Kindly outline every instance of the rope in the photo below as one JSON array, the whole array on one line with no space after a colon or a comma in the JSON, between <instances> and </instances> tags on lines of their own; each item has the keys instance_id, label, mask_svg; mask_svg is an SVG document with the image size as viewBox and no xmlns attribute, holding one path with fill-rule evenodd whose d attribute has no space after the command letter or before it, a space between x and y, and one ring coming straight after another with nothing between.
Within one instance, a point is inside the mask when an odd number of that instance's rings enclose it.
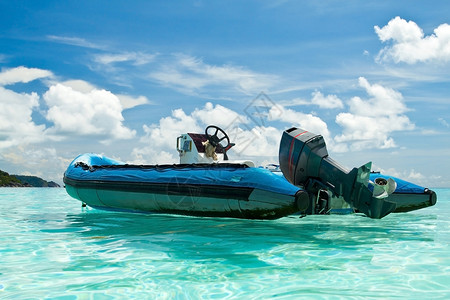
<instances>
[{"instance_id":1,"label":"rope","mask_svg":"<svg viewBox=\"0 0 450 300\"><path fill-rule=\"evenodd\" d=\"M184 170L189 171L193 169L209 169L232 168L239 169L244 168L248 168L248 166L244 164L234 163L227 163L213 164L209 163L195 164L178 164L156 165L132 165L128 164L114 165L89 165L83 162L77 162L74 166L75 168L80 167L85 170L94 171L98 169L153 169L158 171L169 170Z\"/></svg>"}]
</instances>

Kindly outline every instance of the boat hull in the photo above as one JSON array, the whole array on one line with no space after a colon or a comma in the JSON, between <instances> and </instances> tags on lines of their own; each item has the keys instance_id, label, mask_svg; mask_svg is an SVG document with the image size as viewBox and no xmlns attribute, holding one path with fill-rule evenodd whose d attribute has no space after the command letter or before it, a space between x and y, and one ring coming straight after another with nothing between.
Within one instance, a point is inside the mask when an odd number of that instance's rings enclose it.
<instances>
[{"instance_id":1,"label":"boat hull","mask_svg":"<svg viewBox=\"0 0 450 300\"><path fill-rule=\"evenodd\" d=\"M303 189L290 184L280 172L274 172L261 168L249 167L243 164L188 164L166 165L128 165L97 154L83 154L76 158L69 166L64 175L65 187L69 195L92 207L106 210L176 214L195 216L244 218L249 219L275 219L294 214L341 214L355 211L352 207L342 199L331 196L327 204L318 208L320 197L309 194ZM393 178L396 183L396 188L388 200L396 204L395 212L406 212L434 205L437 197L434 191L397 178L376 173L370 173L369 189L373 189L373 182L380 178L386 179Z\"/></svg>"},{"instance_id":2,"label":"boat hull","mask_svg":"<svg viewBox=\"0 0 450 300\"><path fill-rule=\"evenodd\" d=\"M244 165L226 164L188 165L143 166L125 165L98 155L89 154L80 156L72 162L65 174L64 179L66 189L69 195L92 207L101 209L153 213L163 213L213 217L228 217L254 219L275 219L304 210L309 202L308 194L301 189L290 184L282 178L265 169L257 168L250 168Z\"/></svg>"}]
</instances>

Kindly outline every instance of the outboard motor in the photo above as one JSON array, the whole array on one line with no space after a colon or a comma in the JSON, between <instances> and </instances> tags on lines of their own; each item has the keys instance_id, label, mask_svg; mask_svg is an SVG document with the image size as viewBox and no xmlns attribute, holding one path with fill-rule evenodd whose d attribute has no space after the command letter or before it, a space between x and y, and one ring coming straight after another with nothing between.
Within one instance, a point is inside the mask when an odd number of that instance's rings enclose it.
<instances>
[{"instance_id":1,"label":"outboard motor","mask_svg":"<svg viewBox=\"0 0 450 300\"><path fill-rule=\"evenodd\" d=\"M284 132L281 140L279 153L280 167L282 172L287 180L296 186L300 186L307 190L310 195L317 195L320 190L325 189L330 191L337 197L341 196L354 208L372 218L378 219L383 217L394 211L396 207L395 203L388 201L389 192L393 193L392 188L383 189L383 193L378 189L373 192L369 190L368 186L371 167L371 162L368 163L358 168L354 168L350 171L341 166L328 156L325 142L322 136L300 129L293 127Z\"/></svg>"}]
</instances>

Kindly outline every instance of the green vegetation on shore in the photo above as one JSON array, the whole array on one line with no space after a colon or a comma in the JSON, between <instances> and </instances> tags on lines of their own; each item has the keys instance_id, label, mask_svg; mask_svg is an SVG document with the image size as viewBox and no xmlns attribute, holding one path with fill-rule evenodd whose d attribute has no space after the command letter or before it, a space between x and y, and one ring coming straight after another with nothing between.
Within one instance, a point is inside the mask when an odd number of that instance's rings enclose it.
<instances>
[{"instance_id":1,"label":"green vegetation on shore","mask_svg":"<svg viewBox=\"0 0 450 300\"><path fill-rule=\"evenodd\" d=\"M43 179L36 176L13 175L11 175L4 171L0 170L0 187L60 187L58 184L52 181L49 182Z\"/></svg>"}]
</instances>

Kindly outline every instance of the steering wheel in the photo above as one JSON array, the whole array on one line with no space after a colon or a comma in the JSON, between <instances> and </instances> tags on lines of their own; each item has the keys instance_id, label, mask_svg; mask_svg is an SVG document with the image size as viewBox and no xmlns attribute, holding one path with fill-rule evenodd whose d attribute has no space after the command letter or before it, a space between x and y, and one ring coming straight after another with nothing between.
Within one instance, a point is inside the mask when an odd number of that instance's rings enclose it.
<instances>
[{"instance_id":1,"label":"steering wheel","mask_svg":"<svg viewBox=\"0 0 450 300\"><path fill-rule=\"evenodd\" d=\"M227 149L230 145L230 140L228 136L223 129L220 128L214 125L210 125L205 129L205 133L210 144L214 147L219 147L223 149ZM225 140L226 144L220 143Z\"/></svg>"}]
</instances>

